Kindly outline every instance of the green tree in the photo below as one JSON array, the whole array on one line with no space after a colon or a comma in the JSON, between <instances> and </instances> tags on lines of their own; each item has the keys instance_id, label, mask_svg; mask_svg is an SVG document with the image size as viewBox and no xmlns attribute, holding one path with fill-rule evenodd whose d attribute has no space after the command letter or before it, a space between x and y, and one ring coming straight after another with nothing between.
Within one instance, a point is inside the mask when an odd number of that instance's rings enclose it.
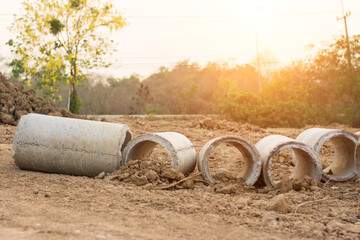
<instances>
[{"instance_id":1,"label":"green tree","mask_svg":"<svg viewBox=\"0 0 360 240\"><path fill-rule=\"evenodd\" d=\"M347 42L345 36L338 37L333 40L328 42L317 54L310 65L309 72L318 82L325 86L330 90L326 93L332 100L332 107L334 114L343 115L345 123L358 127L360 126L360 103L359 105L360 94L360 35L355 35L350 38L351 59L352 59L351 65L348 64L347 53Z\"/></svg>"},{"instance_id":2,"label":"green tree","mask_svg":"<svg viewBox=\"0 0 360 240\"><path fill-rule=\"evenodd\" d=\"M107 67L111 64L105 60L105 56L110 55L116 50L114 42L107 37L109 32L120 29L127 24L121 14L115 8L111 2L98 0L24 0L23 4L24 14L16 19L11 28L13 32L17 33L16 40L8 40L8 45L12 47L12 51L17 54L17 58L12 61L10 65L13 67L12 73L16 76L22 78L23 82L29 82L30 77L36 76L41 79L36 85L36 87L44 90L44 95L48 97L54 97L56 92L58 91L57 82L64 81L69 85L69 106L71 111L77 113L80 108L81 102L76 93L76 84L82 81L85 77L86 71L95 67Z\"/></svg>"}]
</instances>

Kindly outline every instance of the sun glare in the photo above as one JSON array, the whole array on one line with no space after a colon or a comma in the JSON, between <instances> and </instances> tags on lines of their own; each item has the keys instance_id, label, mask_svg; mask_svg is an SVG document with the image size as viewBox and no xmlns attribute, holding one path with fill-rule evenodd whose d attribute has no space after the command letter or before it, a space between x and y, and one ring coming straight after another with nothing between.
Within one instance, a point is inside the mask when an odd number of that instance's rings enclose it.
<instances>
[{"instance_id":1,"label":"sun glare","mask_svg":"<svg viewBox=\"0 0 360 240\"><path fill-rule=\"evenodd\" d=\"M253 21L258 21L262 19L264 15L264 4L260 1L248 1L246 9L247 9L246 14L248 15L247 17Z\"/></svg>"}]
</instances>

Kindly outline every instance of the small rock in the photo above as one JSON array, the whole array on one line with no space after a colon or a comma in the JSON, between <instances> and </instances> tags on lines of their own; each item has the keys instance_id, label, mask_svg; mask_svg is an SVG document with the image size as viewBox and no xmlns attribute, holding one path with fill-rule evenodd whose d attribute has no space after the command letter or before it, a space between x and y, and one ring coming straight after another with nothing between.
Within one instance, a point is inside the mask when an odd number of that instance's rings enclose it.
<instances>
[{"instance_id":1,"label":"small rock","mask_svg":"<svg viewBox=\"0 0 360 240\"><path fill-rule=\"evenodd\" d=\"M205 127L206 128L211 129L215 129L217 126L216 121L209 118L208 118L204 120L201 125Z\"/></svg>"},{"instance_id":2,"label":"small rock","mask_svg":"<svg viewBox=\"0 0 360 240\"><path fill-rule=\"evenodd\" d=\"M132 178L132 182L138 186L142 186L148 184L148 180L146 176L133 176Z\"/></svg>"},{"instance_id":3,"label":"small rock","mask_svg":"<svg viewBox=\"0 0 360 240\"><path fill-rule=\"evenodd\" d=\"M50 194L49 193L45 193L44 196L44 197L49 198L50 196Z\"/></svg>"},{"instance_id":4,"label":"small rock","mask_svg":"<svg viewBox=\"0 0 360 240\"><path fill-rule=\"evenodd\" d=\"M282 194L278 195L277 195L271 199L268 205L267 209L269 210L273 210L277 212L284 213L288 213L289 211L290 210L285 198L286 197Z\"/></svg>"},{"instance_id":5,"label":"small rock","mask_svg":"<svg viewBox=\"0 0 360 240\"><path fill-rule=\"evenodd\" d=\"M275 184L275 189L279 189L282 193L285 193L290 191L294 188L293 187L291 180L289 178L285 178L283 179L279 182Z\"/></svg>"},{"instance_id":6,"label":"small rock","mask_svg":"<svg viewBox=\"0 0 360 240\"><path fill-rule=\"evenodd\" d=\"M238 205L247 206L249 205L251 201L250 199L251 198L241 197L237 199L235 203Z\"/></svg>"},{"instance_id":7,"label":"small rock","mask_svg":"<svg viewBox=\"0 0 360 240\"><path fill-rule=\"evenodd\" d=\"M215 190L217 193L228 194L233 194L237 192L237 186L235 185L228 185L224 186L221 186L216 188Z\"/></svg>"},{"instance_id":8,"label":"small rock","mask_svg":"<svg viewBox=\"0 0 360 240\"><path fill-rule=\"evenodd\" d=\"M257 211L251 211L250 214L251 216L256 217L260 217L261 216L261 212Z\"/></svg>"},{"instance_id":9,"label":"small rock","mask_svg":"<svg viewBox=\"0 0 360 240\"><path fill-rule=\"evenodd\" d=\"M176 180L178 181L184 178L184 175L176 170L172 168L166 168L165 170L161 171L160 177L161 176L162 178L166 178L172 180Z\"/></svg>"},{"instance_id":10,"label":"small rock","mask_svg":"<svg viewBox=\"0 0 360 240\"><path fill-rule=\"evenodd\" d=\"M98 179L104 179L104 178L106 174L105 172L102 172L93 178Z\"/></svg>"},{"instance_id":11,"label":"small rock","mask_svg":"<svg viewBox=\"0 0 360 240\"><path fill-rule=\"evenodd\" d=\"M151 190L155 188L154 187L152 183L149 183L143 186L143 188L147 190Z\"/></svg>"},{"instance_id":12,"label":"small rock","mask_svg":"<svg viewBox=\"0 0 360 240\"><path fill-rule=\"evenodd\" d=\"M12 115L0 112L0 122L7 124L14 125L15 125L15 121L13 116Z\"/></svg>"},{"instance_id":13,"label":"small rock","mask_svg":"<svg viewBox=\"0 0 360 240\"><path fill-rule=\"evenodd\" d=\"M159 177L159 175L153 170L149 170L146 174L145 176L147 177L148 181L152 182L156 181Z\"/></svg>"},{"instance_id":14,"label":"small rock","mask_svg":"<svg viewBox=\"0 0 360 240\"><path fill-rule=\"evenodd\" d=\"M120 180L120 181L124 179L129 178L131 176L130 172L126 172L116 175L118 177L116 178Z\"/></svg>"},{"instance_id":15,"label":"small rock","mask_svg":"<svg viewBox=\"0 0 360 240\"><path fill-rule=\"evenodd\" d=\"M105 176L104 179L107 180L111 181L120 180L118 177L118 175L107 175L109 176Z\"/></svg>"},{"instance_id":16,"label":"small rock","mask_svg":"<svg viewBox=\"0 0 360 240\"><path fill-rule=\"evenodd\" d=\"M311 179L310 182L310 186L319 186L319 181L316 179Z\"/></svg>"},{"instance_id":17,"label":"small rock","mask_svg":"<svg viewBox=\"0 0 360 240\"><path fill-rule=\"evenodd\" d=\"M186 189L190 189L194 188L194 181L189 179L189 180L184 181L182 184L182 186Z\"/></svg>"},{"instance_id":18,"label":"small rock","mask_svg":"<svg viewBox=\"0 0 360 240\"><path fill-rule=\"evenodd\" d=\"M321 190L321 188L317 186L310 186L310 191L315 192Z\"/></svg>"},{"instance_id":19,"label":"small rock","mask_svg":"<svg viewBox=\"0 0 360 240\"><path fill-rule=\"evenodd\" d=\"M139 164L140 169L148 169L152 164L152 162L150 161L141 161Z\"/></svg>"}]
</instances>

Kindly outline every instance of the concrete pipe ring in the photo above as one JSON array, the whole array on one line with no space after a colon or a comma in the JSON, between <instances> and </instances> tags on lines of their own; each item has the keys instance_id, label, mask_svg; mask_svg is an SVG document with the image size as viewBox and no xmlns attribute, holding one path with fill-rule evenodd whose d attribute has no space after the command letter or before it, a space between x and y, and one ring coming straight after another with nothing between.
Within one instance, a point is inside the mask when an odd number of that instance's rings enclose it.
<instances>
[{"instance_id":1,"label":"concrete pipe ring","mask_svg":"<svg viewBox=\"0 0 360 240\"><path fill-rule=\"evenodd\" d=\"M16 130L13 142L14 156L15 163L20 169L65 174L89 176L95 176L102 172L112 172L118 169L122 158L121 152L126 144L130 141L132 136L130 131L127 125L78 119L49 116L31 113L27 115L22 116Z\"/></svg>"},{"instance_id":2,"label":"concrete pipe ring","mask_svg":"<svg viewBox=\"0 0 360 240\"><path fill-rule=\"evenodd\" d=\"M194 169L196 164L196 153L195 149L193 145L189 139L183 135L175 132L163 132L157 133L145 134L138 136L130 141L123 151L123 157L121 165L124 166L131 160L142 159L150 154L155 147L159 144L166 150L171 160L171 166L175 169L185 174L191 173Z\"/></svg>"},{"instance_id":3,"label":"concrete pipe ring","mask_svg":"<svg viewBox=\"0 0 360 240\"><path fill-rule=\"evenodd\" d=\"M241 174L247 185L252 186L257 180L260 174L261 170L261 162L259 153L252 143L244 138L237 136L223 136L212 139L205 144L202 148L199 153L198 160L198 168L205 180L213 184L215 181L212 177L209 170L208 163L210 155L219 144L227 143L232 145L238 149L245 159L245 164L244 169Z\"/></svg>"},{"instance_id":4,"label":"concrete pipe ring","mask_svg":"<svg viewBox=\"0 0 360 240\"><path fill-rule=\"evenodd\" d=\"M329 140L333 144L334 150L334 158L329 166L322 170L322 180L325 181L331 180L336 181L346 181L356 177L356 169L355 165L356 159L355 155L356 153L356 148L358 140L357 136L351 133L342 130L332 129L315 128L311 128L301 133L296 139L308 145L313 148L315 152L319 155L321 147L323 146L325 142Z\"/></svg>"},{"instance_id":5,"label":"concrete pipe ring","mask_svg":"<svg viewBox=\"0 0 360 240\"><path fill-rule=\"evenodd\" d=\"M356 148L355 159L355 166L358 178L360 178L360 141L358 140ZM360 131L359 131L354 134L359 138L360 136Z\"/></svg>"},{"instance_id":6,"label":"concrete pipe ring","mask_svg":"<svg viewBox=\"0 0 360 240\"><path fill-rule=\"evenodd\" d=\"M262 171L256 185L261 186L268 185L274 187L274 182L271 175L271 167L272 159L282 151L286 149L291 148L293 152L293 159L295 163L295 166L289 177L289 178L294 179L301 179L306 176L308 176L314 179L321 180L322 170L320 160L314 150L309 146L302 142L280 135L270 135L260 140L255 146L259 152L262 163Z\"/></svg>"}]
</instances>

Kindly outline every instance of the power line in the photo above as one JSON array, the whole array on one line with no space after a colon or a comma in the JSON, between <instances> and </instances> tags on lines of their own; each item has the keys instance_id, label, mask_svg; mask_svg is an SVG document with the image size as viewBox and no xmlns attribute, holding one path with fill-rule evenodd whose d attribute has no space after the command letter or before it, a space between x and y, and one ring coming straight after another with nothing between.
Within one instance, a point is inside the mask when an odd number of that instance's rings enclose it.
<instances>
[{"instance_id":1,"label":"power line","mask_svg":"<svg viewBox=\"0 0 360 240\"><path fill-rule=\"evenodd\" d=\"M343 0L341 0L342 10L343 16L339 18L338 16L337 19L338 21L343 19L344 21L346 37L347 47L347 56L349 69L351 69L352 64L351 63L351 53L349 39L347 25L347 16L348 18L351 14L351 12L349 11L345 13L343 4Z\"/></svg>"}]
</instances>

